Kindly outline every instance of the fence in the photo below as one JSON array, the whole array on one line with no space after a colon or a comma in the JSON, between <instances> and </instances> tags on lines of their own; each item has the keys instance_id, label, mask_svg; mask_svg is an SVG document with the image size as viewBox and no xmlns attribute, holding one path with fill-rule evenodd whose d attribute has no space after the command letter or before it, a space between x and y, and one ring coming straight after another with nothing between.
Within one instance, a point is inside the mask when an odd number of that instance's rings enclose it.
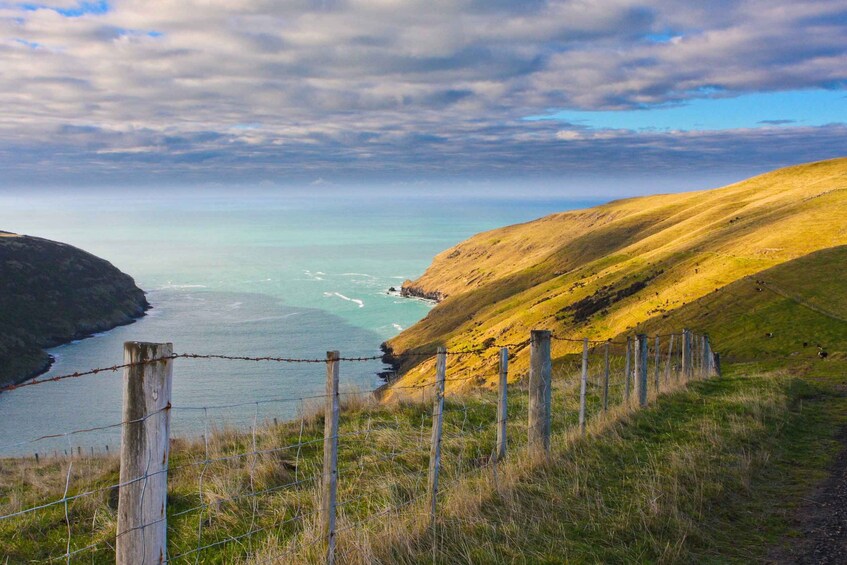
<instances>
[{"instance_id":1,"label":"fence","mask_svg":"<svg viewBox=\"0 0 847 565\"><path fill-rule=\"evenodd\" d=\"M511 351L529 345L529 375L509 385L510 348L492 344L480 349L453 351L442 348L420 356L435 358L435 377L430 383L394 387L422 392L423 402L402 402L389 409L373 406L368 398L374 393L341 389L343 366L379 358L371 357L344 358L336 350L319 359L174 354L170 344L126 343L124 365L31 381L20 387L123 369L123 418L114 425L56 434L67 439L71 455L0 460L0 475L11 477L0 488L0 529L6 561L42 562L115 559L118 564L217 561L285 562L292 559L334 562L343 538L392 513L417 513L431 528L437 527L441 495L474 473L496 472L497 464L517 449L548 454L555 433L575 428L585 433L588 422L618 406L642 407L662 391L720 373L720 357L712 352L708 337L685 330L680 334L630 337L623 341L576 340L533 330L528 342L511 345ZM306 363L326 367L326 394L297 398L274 398L216 406L180 406L170 403L174 366L177 360L210 359L229 362ZM451 375L450 358L496 355L495 390L445 396L445 384L463 385L480 377L471 370ZM104 428L121 430L121 452L88 456L74 451L69 438ZM195 441L170 437L172 415L190 411L203 413L204 431ZM240 407L253 413L250 429L218 428L211 415L217 410ZM260 419L260 405L299 404L299 418L280 422L276 417ZM25 486L15 490L13 473ZM35 445L50 435L26 442Z\"/></svg>"}]
</instances>

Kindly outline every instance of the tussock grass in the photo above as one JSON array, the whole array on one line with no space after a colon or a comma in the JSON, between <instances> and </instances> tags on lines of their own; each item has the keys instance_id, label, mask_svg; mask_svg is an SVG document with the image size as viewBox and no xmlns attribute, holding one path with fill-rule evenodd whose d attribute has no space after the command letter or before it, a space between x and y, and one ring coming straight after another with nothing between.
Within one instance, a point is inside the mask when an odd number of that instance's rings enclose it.
<instances>
[{"instance_id":1,"label":"tussock grass","mask_svg":"<svg viewBox=\"0 0 847 565\"><path fill-rule=\"evenodd\" d=\"M846 403L840 398L786 374L735 377L695 384L662 399L645 411L630 412L624 406L592 421L585 438L572 429L557 434L550 460L521 454L498 467L498 473L488 472L464 479L459 488L447 490L434 532L421 518L373 528L368 546L365 532L357 532L356 543L344 556L347 563L519 563L748 562L762 559L769 548L791 529L786 514L833 454L833 434L844 418L833 418L833 409ZM811 395L827 403L823 418L799 407Z\"/></svg>"},{"instance_id":2,"label":"tussock grass","mask_svg":"<svg viewBox=\"0 0 847 565\"><path fill-rule=\"evenodd\" d=\"M438 518L432 529L425 495L432 405L411 400L384 405L352 393L340 419L338 558L339 563L432 563L689 562L748 562L759 557L789 529L785 511L825 469L835 444L826 440L847 413L832 409L845 403L830 390L827 376L812 384L786 372L760 376L730 368L728 378L679 385L667 395L652 397L649 408L635 411L623 402L621 386L613 389L612 407L604 415L596 387L590 387L588 428L584 437L576 428L578 401L574 363L561 359L554 368L554 435L549 459L526 451L526 397L523 382L510 387L509 457L493 465L495 396L484 389L448 398L446 403L443 465ZM210 430L208 440L178 440L173 443L169 481L169 550L177 563L194 561L197 554L179 555L212 544L198 555L203 563L321 563L324 549L316 514L320 494L313 479L321 473L323 418L319 407L305 407L297 420L276 425L266 421L253 432L223 427ZM68 536L63 504L0 523L3 556L12 562L63 555ZM2 459L0 513L62 497L67 460ZM71 551L96 543L101 544L74 557L76 563L109 561L116 525L114 491L107 490L70 502ZM70 494L118 482L116 458L97 457L74 460ZM255 450L261 454L235 457ZM298 449L278 449L299 443Z\"/></svg>"}]
</instances>

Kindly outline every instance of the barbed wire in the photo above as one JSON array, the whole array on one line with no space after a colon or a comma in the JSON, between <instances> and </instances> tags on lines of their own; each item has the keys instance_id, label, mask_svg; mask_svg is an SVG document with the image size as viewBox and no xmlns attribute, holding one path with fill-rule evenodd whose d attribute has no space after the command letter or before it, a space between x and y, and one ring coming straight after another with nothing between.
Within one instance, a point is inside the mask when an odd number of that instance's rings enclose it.
<instances>
[{"instance_id":1,"label":"barbed wire","mask_svg":"<svg viewBox=\"0 0 847 565\"><path fill-rule=\"evenodd\" d=\"M183 353L175 353L171 355L105 367L59 375L0 386L0 393L6 392L30 386L117 371L122 369L138 367L176 359L209 360L224 360L250 362L269 362L289 364L323 364L340 361L353 362L383 361L389 358L401 359L405 357L434 357L441 353L448 356L464 356L481 354L491 349L514 348L520 349L531 343L531 338L520 342L483 344L469 349L419 352L411 351L397 354L389 353L378 355L329 358L305 358L274 356L252 356L217 354ZM605 344L626 345L627 341L615 341L611 338L605 340L588 340L588 344L599 345ZM584 339L561 337L551 333L551 338L556 341L576 343L585 343ZM649 337L669 337L670 334Z\"/></svg>"},{"instance_id":2,"label":"barbed wire","mask_svg":"<svg viewBox=\"0 0 847 565\"><path fill-rule=\"evenodd\" d=\"M304 438L304 419L313 416L301 416L299 440L280 446L268 442L268 438L290 438L297 429L286 429L284 433L264 436L260 444L257 439L259 404L326 399L331 395L321 394L296 398L279 397L211 406L169 406L139 419L35 438L32 442L136 424L167 410L203 410L205 430L200 458L181 461L163 470L148 472L129 481L74 493L70 490L73 461L69 461L64 493L60 499L0 516L1 521L63 504L68 532L65 553L49 559L68 559L82 552L106 548L108 541L97 541L72 550L72 525L78 518L70 511L69 504L80 498L115 489L140 481L146 481L160 473L175 473L186 469L202 467L196 491L200 499L191 506L169 515L175 518L197 513L196 547L192 547L193 540L169 557L170 562L198 555L202 552L228 543L239 543L237 551L253 553L253 539L257 534L292 523L298 523L321 512L318 508L309 508L310 502L296 502L296 509L292 514L285 505L287 519L270 523L257 511L260 498L282 491L305 488L309 492L320 484L320 472L312 473L321 453L315 449L305 449L305 470L301 472L300 449L326 442L324 435L315 439L310 433ZM334 530L337 534L389 513L398 511L426 496L426 492L374 512L382 503L355 505L359 501L372 497L376 500L393 497L397 500L397 494L372 494L358 491L362 484L370 484L364 466L380 465L379 469L392 468L384 465L408 456L416 457L396 465L405 469L403 477L407 477L426 455L427 446L421 441L416 449L399 449L394 436L374 437L378 433L391 430L391 422L373 423L369 414L366 427L356 428L338 432L328 439L345 439L339 445L339 451L347 449L343 468L352 471L349 475L341 475L341 480L347 480L346 495L335 507L359 519ZM469 471L497 467L492 443L495 430L503 423L514 425L519 419L514 413L502 419L492 408L494 401L480 392L482 408L472 404L468 398L455 396L455 402L445 401L441 413L435 412L433 417L445 416L442 435L445 479L435 498L443 497L445 492L463 481ZM624 366L620 348L610 355L610 345L629 343L611 340L589 340L589 364L586 379L588 418L595 417L608 409L609 393L601 394L603 389L616 391L611 402L620 404L631 402L619 389L633 376L634 363ZM209 410L249 406L255 406L251 439L244 433L221 451L210 450L210 442L215 441L209 430ZM265 455L297 449L294 478L260 489L254 480L258 458ZM653 335L648 343L647 369L650 386L664 374L667 383L672 370L680 374L676 362L683 348L675 349L661 339L675 334ZM244 482L249 467L249 491L232 493L219 498L206 496L204 481L213 484L221 475L211 466L222 462L233 463L217 469L238 469ZM278 357L258 357L188 354L174 355L72 375L67 378L178 358L223 359L238 361L327 363L328 359L301 359ZM220 532L209 527L215 514L211 511L225 504L243 500L248 502L232 506L242 513L244 529L240 533L220 539ZM582 377L579 360L567 358L566 371L556 373L561 384ZM458 373L444 378L444 383L459 383L485 378L472 368L465 368ZM494 343L478 349L444 351L448 355L468 355L477 354L502 345ZM166 520L160 519L117 532L114 537L118 538ZM572 399L577 388L559 385L555 386L556 394ZM558 417L554 420L558 425L574 427L574 415L571 410L564 418ZM395 388L425 389L436 385L435 381L409 385L399 385ZM373 394L374 390L338 392L337 396ZM693 353L691 360L697 368L707 363L701 355ZM357 361L383 359L375 356L341 358L337 360ZM408 489L412 494L419 486L403 485L400 490ZM236 453L226 453L232 449L244 449L246 443L249 450ZM560 338L575 343L585 343L582 339ZM218 436L216 442L230 442L225 436ZM422 412L422 428L429 415ZM0 449L19 446L28 442L20 442ZM426 476L424 472L414 475L421 480ZM293 536L306 531L295 528ZM308 543L321 541L320 535ZM268 500L286 500L285 496ZM286 456L286 465L293 459Z\"/></svg>"}]
</instances>

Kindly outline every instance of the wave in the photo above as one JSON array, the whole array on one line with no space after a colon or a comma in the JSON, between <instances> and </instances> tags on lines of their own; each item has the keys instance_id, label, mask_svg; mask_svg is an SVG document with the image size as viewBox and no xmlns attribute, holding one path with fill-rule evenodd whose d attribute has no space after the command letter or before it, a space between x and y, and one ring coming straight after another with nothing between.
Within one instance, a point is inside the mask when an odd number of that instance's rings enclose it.
<instances>
[{"instance_id":1,"label":"wave","mask_svg":"<svg viewBox=\"0 0 847 565\"><path fill-rule=\"evenodd\" d=\"M205 285L193 284L173 284L169 283L165 285L158 288L157 290L169 290L188 289L209 288Z\"/></svg>"},{"instance_id":2,"label":"wave","mask_svg":"<svg viewBox=\"0 0 847 565\"><path fill-rule=\"evenodd\" d=\"M283 315L275 316L269 316L236 321L231 323L235 324L241 324L254 323L264 321L285 319L293 316L301 314L301 312L294 312Z\"/></svg>"},{"instance_id":3,"label":"wave","mask_svg":"<svg viewBox=\"0 0 847 565\"><path fill-rule=\"evenodd\" d=\"M403 331L403 327L400 325L396 323L392 323L392 325L396 330L401 332Z\"/></svg>"},{"instance_id":4,"label":"wave","mask_svg":"<svg viewBox=\"0 0 847 565\"><path fill-rule=\"evenodd\" d=\"M331 296L335 296L340 298L346 301L349 301L358 304L359 308L363 308L364 304L363 300L354 298L350 298L340 293L336 292L323 292L324 296L330 297Z\"/></svg>"},{"instance_id":5,"label":"wave","mask_svg":"<svg viewBox=\"0 0 847 565\"><path fill-rule=\"evenodd\" d=\"M377 278L373 275L368 274L364 273L360 273L351 272L347 273L342 273L342 276L359 276L371 278Z\"/></svg>"}]
</instances>

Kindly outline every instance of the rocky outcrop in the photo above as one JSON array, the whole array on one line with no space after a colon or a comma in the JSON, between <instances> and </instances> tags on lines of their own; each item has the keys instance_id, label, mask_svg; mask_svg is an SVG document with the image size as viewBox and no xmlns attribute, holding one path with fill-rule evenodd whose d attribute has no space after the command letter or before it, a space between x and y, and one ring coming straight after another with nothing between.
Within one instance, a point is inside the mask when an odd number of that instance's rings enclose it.
<instances>
[{"instance_id":1,"label":"rocky outcrop","mask_svg":"<svg viewBox=\"0 0 847 565\"><path fill-rule=\"evenodd\" d=\"M439 302L445 299L447 295L438 290L427 290L422 287L414 285L412 281L406 280L403 284L400 292L403 297L417 298Z\"/></svg>"},{"instance_id":2,"label":"rocky outcrop","mask_svg":"<svg viewBox=\"0 0 847 565\"><path fill-rule=\"evenodd\" d=\"M133 322L150 308L143 291L136 286L133 279L106 261L72 246L39 238L0 232L0 385L18 382L41 373L49 368L51 360L45 349Z\"/></svg>"}]
</instances>

